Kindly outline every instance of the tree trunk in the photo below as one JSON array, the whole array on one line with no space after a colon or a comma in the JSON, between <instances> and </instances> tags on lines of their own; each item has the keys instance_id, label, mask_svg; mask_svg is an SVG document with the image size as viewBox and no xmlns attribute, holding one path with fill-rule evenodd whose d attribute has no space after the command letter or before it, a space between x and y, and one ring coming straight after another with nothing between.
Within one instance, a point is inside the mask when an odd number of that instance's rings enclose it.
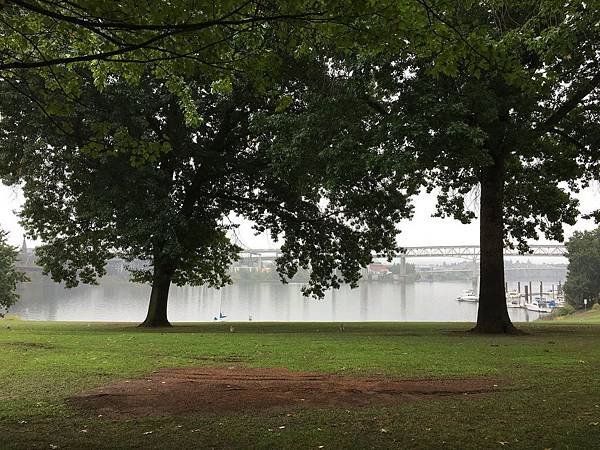
<instances>
[{"instance_id":1,"label":"tree trunk","mask_svg":"<svg viewBox=\"0 0 600 450\"><path fill-rule=\"evenodd\" d=\"M476 326L472 331L480 333L517 333L517 329L513 325L509 317L505 293L503 249L504 243L503 202L504 180L504 164L499 157L494 164L483 169L481 176L480 235L480 281L478 313Z\"/></svg>"},{"instance_id":2,"label":"tree trunk","mask_svg":"<svg viewBox=\"0 0 600 450\"><path fill-rule=\"evenodd\" d=\"M147 316L144 322L138 326L143 327L170 327L171 325L168 320L167 315L167 305L170 286L171 283L172 271L157 264L154 268L154 273L149 306Z\"/></svg>"}]
</instances>

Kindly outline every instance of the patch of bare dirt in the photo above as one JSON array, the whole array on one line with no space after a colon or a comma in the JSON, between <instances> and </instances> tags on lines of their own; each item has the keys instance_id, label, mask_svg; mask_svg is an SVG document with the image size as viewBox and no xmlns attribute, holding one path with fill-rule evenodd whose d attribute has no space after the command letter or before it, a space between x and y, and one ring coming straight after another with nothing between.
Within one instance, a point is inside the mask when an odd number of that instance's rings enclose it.
<instances>
[{"instance_id":1,"label":"patch of bare dirt","mask_svg":"<svg viewBox=\"0 0 600 450\"><path fill-rule=\"evenodd\" d=\"M231 412L249 413L254 411L280 409L288 410L298 407L349 406L387 405L418 399L434 399L450 396L480 395L500 389L494 380L480 378L460 379L404 380L371 377L363 378L316 373L294 372L284 369L258 369L238 367L218 368L187 368L163 369L140 379L126 380L78 394L70 399L73 404L83 409L112 418L198 414L215 414Z\"/></svg>"}]
</instances>

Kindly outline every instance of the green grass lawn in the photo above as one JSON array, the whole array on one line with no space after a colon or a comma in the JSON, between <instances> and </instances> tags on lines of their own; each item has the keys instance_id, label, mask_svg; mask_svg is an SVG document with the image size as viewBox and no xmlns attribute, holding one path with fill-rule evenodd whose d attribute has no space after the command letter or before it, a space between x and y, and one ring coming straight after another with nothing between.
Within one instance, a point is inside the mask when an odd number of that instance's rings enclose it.
<instances>
[{"instance_id":1,"label":"green grass lawn","mask_svg":"<svg viewBox=\"0 0 600 450\"><path fill-rule=\"evenodd\" d=\"M519 326L531 334L524 336L476 336L463 333L469 324L362 323L345 325L345 332L340 332L337 324L309 323L235 323L236 333L229 333L229 323L181 325L167 331L141 330L130 324L53 323L0 320L0 449L103 448L183 449L188 448L432 448L591 449L600 447L600 312L591 312L566 319ZM199 415L114 421L79 411L69 406L64 399L83 390L164 367L229 364L225 361L233 356L249 367L281 367L301 371L318 371L358 376L382 374L405 378L421 378L485 376L499 380L508 389L480 398L450 398L407 402L392 407L300 409L290 416L284 412L257 412L216 416Z\"/></svg>"}]
</instances>

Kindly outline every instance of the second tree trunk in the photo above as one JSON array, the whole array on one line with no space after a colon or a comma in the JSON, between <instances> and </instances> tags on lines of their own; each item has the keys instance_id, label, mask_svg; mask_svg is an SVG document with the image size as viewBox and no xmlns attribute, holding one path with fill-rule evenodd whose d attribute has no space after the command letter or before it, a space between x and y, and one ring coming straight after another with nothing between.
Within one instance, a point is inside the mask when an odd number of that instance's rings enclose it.
<instances>
[{"instance_id":1,"label":"second tree trunk","mask_svg":"<svg viewBox=\"0 0 600 450\"><path fill-rule=\"evenodd\" d=\"M483 171L481 177L480 232L480 285L477 324L473 331L483 333L512 333L516 331L509 317L505 293L503 252L504 246L503 202L504 180L504 168L501 160L492 165L487 167Z\"/></svg>"}]
</instances>

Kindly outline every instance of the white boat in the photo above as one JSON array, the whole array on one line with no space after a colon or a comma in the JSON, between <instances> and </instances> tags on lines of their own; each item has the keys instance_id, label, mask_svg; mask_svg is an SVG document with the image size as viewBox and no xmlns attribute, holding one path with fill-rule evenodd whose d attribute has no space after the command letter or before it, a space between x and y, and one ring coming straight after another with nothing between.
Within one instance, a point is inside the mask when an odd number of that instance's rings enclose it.
<instances>
[{"instance_id":1,"label":"white boat","mask_svg":"<svg viewBox=\"0 0 600 450\"><path fill-rule=\"evenodd\" d=\"M532 303L527 303L525 306L527 310L543 313L548 313L552 312L552 309L557 306L554 301L549 301L543 297L537 296L533 298Z\"/></svg>"},{"instance_id":2,"label":"white boat","mask_svg":"<svg viewBox=\"0 0 600 450\"><path fill-rule=\"evenodd\" d=\"M521 296L521 294L515 291L511 291L506 294L507 306L509 308L520 308L523 306Z\"/></svg>"},{"instance_id":3,"label":"white boat","mask_svg":"<svg viewBox=\"0 0 600 450\"><path fill-rule=\"evenodd\" d=\"M534 300L533 302L529 303L528 302L525 306L527 310L532 311L543 313L550 313L551 309L543 304L539 302Z\"/></svg>"},{"instance_id":4,"label":"white boat","mask_svg":"<svg viewBox=\"0 0 600 450\"><path fill-rule=\"evenodd\" d=\"M470 290L464 290L462 294L457 297L457 300L463 302L461 301L468 302L477 302L479 301L479 297L475 294L473 290L469 289Z\"/></svg>"}]
</instances>

